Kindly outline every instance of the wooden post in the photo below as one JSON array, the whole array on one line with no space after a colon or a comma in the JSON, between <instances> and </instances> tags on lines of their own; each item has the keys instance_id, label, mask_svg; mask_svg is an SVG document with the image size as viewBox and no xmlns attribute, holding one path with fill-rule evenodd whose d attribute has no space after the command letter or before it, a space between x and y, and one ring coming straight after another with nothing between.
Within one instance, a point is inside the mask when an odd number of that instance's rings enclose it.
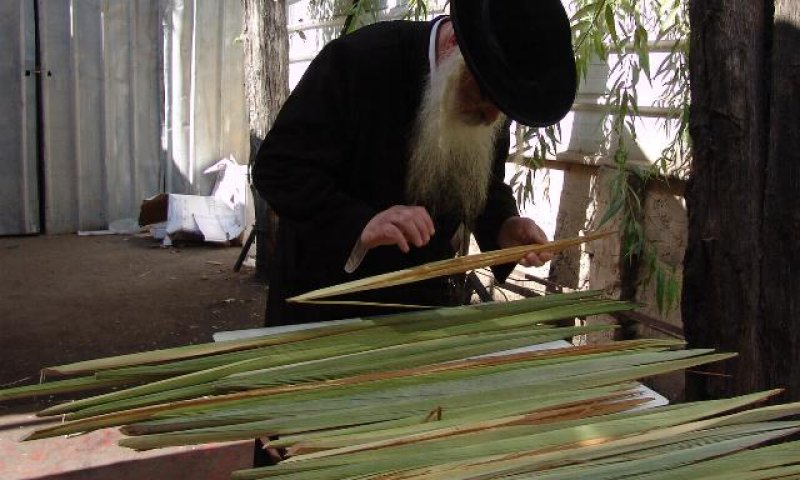
<instances>
[{"instance_id":1,"label":"wooden post","mask_svg":"<svg viewBox=\"0 0 800 480\"><path fill-rule=\"evenodd\" d=\"M788 387L790 396L779 400L800 400L800 369L797 358L800 341L800 283L796 277L800 264L797 242L800 237L800 148L796 124L800 117L798 69L800 62L800 7L790 0L707 0L690 2L691 42L690 76L692 101L690 127L694 150L692 177L686 193L690 227L685 261L682 313L687 341L691 347L710 347L739 353L739 358L702 369L713 375L688 375L686 396L693 398L728 396L776 387Z\"/></svg>"}]
</instances>

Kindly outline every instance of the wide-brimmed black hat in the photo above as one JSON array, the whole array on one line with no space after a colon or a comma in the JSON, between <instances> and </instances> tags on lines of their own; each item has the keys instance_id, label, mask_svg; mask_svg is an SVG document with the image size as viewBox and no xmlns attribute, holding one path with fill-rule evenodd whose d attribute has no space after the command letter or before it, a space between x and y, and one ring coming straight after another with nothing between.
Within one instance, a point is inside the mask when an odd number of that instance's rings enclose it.
<instances>
[{"instance_id":1,"label":"wide-brimmed black hat","mask_svg":"<svg viewBox=\"0 0 800 480\"><path fill-rule=\"evenodd\" d=\"M560 0L451 0L451 17L460 49L468 66L484 93L501 110L514 120L526 125L540 127L554 124L561 120L570 110L576 94L577 76L568 17Z\"/></svg>"}]
</instances>

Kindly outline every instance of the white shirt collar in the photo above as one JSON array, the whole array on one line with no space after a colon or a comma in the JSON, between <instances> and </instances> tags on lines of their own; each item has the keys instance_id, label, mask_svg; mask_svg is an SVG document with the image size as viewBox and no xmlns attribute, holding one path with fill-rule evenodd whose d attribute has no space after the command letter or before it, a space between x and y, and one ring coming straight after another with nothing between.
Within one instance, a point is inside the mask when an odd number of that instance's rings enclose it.
<instances>
[{"instance_id":1,"label":"white shirt collar","mask_svg":"<svg viewBox=\"0 0 800 480\"><path fill-rule=\"evenodd\" d=\"M431 30L431 34L429 44L429 53L430 73L434 72L436 68L436 56L437 44L438 30L442 22L448 18L444 16L436 20Z\"/></svg>"}]
</instances>

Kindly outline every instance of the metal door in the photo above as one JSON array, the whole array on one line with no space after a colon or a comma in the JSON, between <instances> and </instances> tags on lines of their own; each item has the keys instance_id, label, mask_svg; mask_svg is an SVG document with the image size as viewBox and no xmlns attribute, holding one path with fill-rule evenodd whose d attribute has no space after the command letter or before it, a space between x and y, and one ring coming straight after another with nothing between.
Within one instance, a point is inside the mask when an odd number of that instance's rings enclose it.
<instances>
[{"instance_id":1,"label":"metal door","mask_svg":"<svg viewBox=\"0 0 800 480\"><path fill-rule=\"evenodd\" d=\"M35 41L34 0L5 0L0 3L0 58L0 235L32 234L40 232L40 209L37 158L37 129L36 82Z\"/></svg>"}]
</instances>

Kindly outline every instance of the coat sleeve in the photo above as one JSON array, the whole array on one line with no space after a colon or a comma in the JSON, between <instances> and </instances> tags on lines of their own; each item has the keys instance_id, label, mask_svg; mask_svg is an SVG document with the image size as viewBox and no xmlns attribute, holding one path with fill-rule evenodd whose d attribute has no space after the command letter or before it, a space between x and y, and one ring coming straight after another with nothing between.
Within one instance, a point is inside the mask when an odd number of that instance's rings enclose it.
<instances>
[{"instance_id":1,"label":"coat sleeve","mask_svg":"<svg viewBox=\"0 0 800 480\"><path fill-rule=\"evenodd\" d=\"M339 41L332 41L318 54L286 102L257 154L252 172L254 185L259 193L282 218L288 219L301 230L305 238L317 237L319 250L333 262L340 262L342 266L361 232L376 210L349 194L345 186L346 177L353 168L348 162L348 153L355 128L350 106L353 97L349 91L348 64L345 51Z\"/></svg>"},{"instance_id":2,"label":"coat sleeve","mask_svg":"<svg viewBox=\"0 0 800 480\"><path fill-rule=\"evenodd\" d=\"M510 146L509 122L502 127L500 138L496 141L492 176L489 187L486 206L483 213L477 218L474 230L475 237L482 251L499 250L497 239L500 228L503 222L510 217L520 215L510 186L504 182L505 172L505 165ZM517 264L506 264L491 268L498 282L503 282Z\"/></svg>"}]
</instances>

